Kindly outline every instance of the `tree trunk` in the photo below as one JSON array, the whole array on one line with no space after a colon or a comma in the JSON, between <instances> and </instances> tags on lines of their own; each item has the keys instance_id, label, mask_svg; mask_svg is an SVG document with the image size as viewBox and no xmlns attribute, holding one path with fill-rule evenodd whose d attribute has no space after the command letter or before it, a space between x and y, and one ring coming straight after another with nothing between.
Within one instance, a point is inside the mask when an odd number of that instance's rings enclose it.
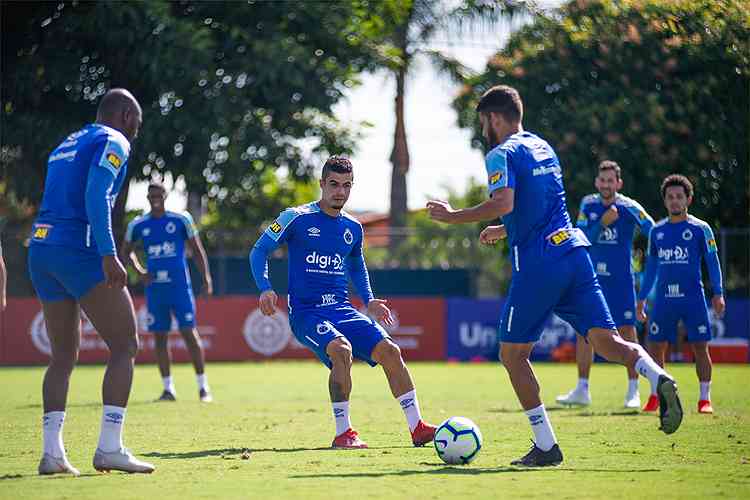
<instances>
[{"instance_id":1,"label":"tree trunk","mask_svg":"<svg viewBox=\"0 0 750 500\"><path fill-rule=\"evenodd\" d=\"M393 148L390 159L393 166L392 173L390 199L390 227L394 230L390 236L389 244L391 251L397 251L403 241L402 229L406 226L406 217L408 208L407 175L410 165L410 160L406 135L404 107L405 93L405 82L408 71L408 62L405 62L396 75L396 86L395 109L396 119Z\"/></svg>"},{"instance_id":2,"label":"tree trunk","mask_svg":"<svg viewBox=\"0 0 750 500\"><path fill-rule=\"evenodd\" d=\"M203 214L202 194L197 192L191 191L188 186L187 206L187 210L196 222L200 221Z\"/></svg>"}]
</instances>

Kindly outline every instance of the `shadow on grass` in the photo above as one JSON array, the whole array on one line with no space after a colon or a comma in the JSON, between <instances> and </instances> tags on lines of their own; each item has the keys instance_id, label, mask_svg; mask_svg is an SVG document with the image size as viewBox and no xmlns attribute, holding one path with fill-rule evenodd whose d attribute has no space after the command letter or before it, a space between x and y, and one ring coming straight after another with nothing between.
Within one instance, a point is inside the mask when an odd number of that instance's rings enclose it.
<instances>
[{"instance_id":1,"label":"shadow on grass","mask_svg":"<svg viewBox=\"0 0 750 500\"><path fill-rule=\"evenodd\" d=\"M429 463L423 462L419 464L436 468L425 470L407 470L388 472L368 472L344 474L325 473L319 474L310 474L290 475L289 478L294 479L327 478L371 478L422 475L471 475L536 472L584 472L607 473L637 473L660 472L660 469L600 469L556 467L534 468L528 468L507 466L491 468L482 468L455 466L447 466L441 463Z\"/></svg>"},{"instance_id":2,"label":"shadow on grass","mask_svg":"<svg viewBox=\"0 0 750 500\"><path fill-rule=\"evenodd\" d=\"M636 410L602 411L592 411L586 410L582 411L580 410L576 411L574 410L569 413L561 413L560 416L571 417L601 417L624 416L647 416L649 415Z\"/></svg>"},{"instance_id":3,"label":"shadow on grass","mask_svg":"<svg viewBox=\"0 0 750 500\"><path fill-rule=\"evenodd\" d=\"M188 459L208 457L221 457L227 459L235 459L247 452L251 454L258 453L290 453L314 451L333 451L342 452L355 451L380 450L402 448L412 448L412 446L395 446L373 447L366 449L344 450L335 450L329 446L324 447L307 447L285 448L230 448L207 450L180 452L151 452L142 454L145 457L167 459Z\"/></svg>"},{"instance_id":4,"label":"shadow on grass","mask_svg":"<svg viewBox=\"0 0 750 500\"><path fill-rule=\"evenodd\" d=\"M66 408L83 408L102 407L102 401L88 401L90 402L74 403L70 403L66 404ZM153 404L158 402L154 400L137 400L128 402L128 407L147 405ZM15 408L19 410L26 409L42 409L42 402L18 406ZM159 402L158 403L162 404L165 402Z\"/></svg>"},{"instance_id":5,"label":"shadow on grass","mask_svg":"<svg viewBox=\"0 0 750 500\"><path fill-rule=\"evenodd\" d=\"M74 476L70 474L41 475L37 473L30 473L28 474L12 474L0 475L0 481L11 480L38 479L50 480L63 479L77 479L89 477L98 477L103 475L100 473L83 473L78 476Z\"/></svg>"}]
</instances>

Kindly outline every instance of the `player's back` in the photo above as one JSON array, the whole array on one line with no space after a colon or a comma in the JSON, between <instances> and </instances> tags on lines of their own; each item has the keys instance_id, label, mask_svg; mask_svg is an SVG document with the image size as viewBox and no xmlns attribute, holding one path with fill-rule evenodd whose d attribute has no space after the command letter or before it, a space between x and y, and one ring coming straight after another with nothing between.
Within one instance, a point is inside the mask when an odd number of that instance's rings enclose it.
<instances>
[{"instance_id":1,"label":"player's back","mask_svg":"<svg viewBox=\"0 0 750 500\"><path fill-rule=\"evenodd\" d=\"M90 232L89 220L86 210L86 191L90 168L95 157L100 155L107 149L108 153L106 159L108 166L115 178L110 194L111 202L119 191L125 178L125 169L130 147L129 141L117 130L98 124L89 124L80 130L69 135L49 156L43 197L32 243L67 246L83 249L94 247Z\"/></svg>"},{"instance_id":2,"label":"player's back","mask_svg":"<svg viewBox=\"0 0 750 500\"><path fill-rule=\"evenodd\" d=\"M581 232L573 229L567 209L563 184L562 171L559 161L552 147L544 140L532 133L524 131L512 135L490 153L504 154L508 167L508 174L515 178L507 185L514 188L514 204L513 211L502 218L506 228L511 252L533 252L552 257L560 255L577 246L589 246L588 242Z\"/></svg>"}]
</instances>

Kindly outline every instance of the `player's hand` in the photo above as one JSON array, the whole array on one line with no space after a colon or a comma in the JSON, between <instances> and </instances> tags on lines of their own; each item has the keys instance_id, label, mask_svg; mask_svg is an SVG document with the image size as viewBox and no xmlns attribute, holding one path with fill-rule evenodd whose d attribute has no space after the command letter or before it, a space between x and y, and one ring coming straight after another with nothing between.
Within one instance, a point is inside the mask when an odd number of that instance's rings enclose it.
<instances>
[{"instance_id":1,"label":"player's hand","mask_svg":"<svg viewBox=\"0 0 750 500\"><path fill-rule=\"evenodd\" d=\"M491 245L497 243L498 241L507 237L506 229L504 225L497 225L493 226L489 226L482 230L479 239L481 243L487 245Z\"/></svg>"},{"instance_id":2,"label":"player's hand","mask_svg":"<svg viewBox=\"0 0 750 500\"><path fill-rule=\"evenodd\" d=\"M212 296L213 294L213 289L212 280L213 279L209 278L208 279L204 279L203 284L201 291L204 295L208 296Z\"/></svg>"},{"instance_id":3,"label":"player's hand","mask_svg":"<svg viewBox=\"0 0 750 500\"><path fill-rule=\"evenodd\" d=\"M0 290L0 311L4 311L6 307L7 302L6 301L6 294L5 290Z\"/></svg>"},{"instance_id":4,"label":"player's hand","mask_svg":"<svg viewBox=\"0 0 750 500\"><path fill-rule=\"evenodd\" d=\"M387 301L380 299L373 299L368 302L367 307L368 314L386 326L393 326L395 322L390 310L387 306Z\"/></svg>"},{"instance_id":5,"label":"player's hand","mask_svg":"<svg viewBox=\"0 0 750 500\"><path fill-rule=\"evenodd\" d=\"M723 295L714 295L712 298L712 303L713 309L717 318L723 317L725 310L726 304Z\"/></svg>"},{"instance_id":6,"label":"player's hand","mask_svg":"<svg viewBox=\"0 0 750 500\"><path fill-rule=\"evenodd\" d=\"M616 206L613 204L603 213L600 220L602 225L608 226L614 222L619 218L619 214Z\"/></svg>"},{"instance_id":7,"label":"player's hand","mask_svg":"<svg viewBox=\"0 0 750 500\"><path fill-rule=\"evenodd\" d=\"M641 300L640 299L637 303L636 312L636 319L641 322L646 322L648 318L645 312L645 301Z\"/></svg>"},{"instance_id":8,"label":"player's hand","mask_svg":"<svg viewBox=\"0 0 750 500\"><path fill-rule=\"evenodd\" d=\"M276 306L278 299L277 294L272 290L267 290L260 294L259 304L261 311L264 315L269 316L275 314L276 310Z\"/></svg>"},{"instance_id":9,"label":"player's hand","mask_svg":"<svg viewBox=\"0 0 750 500\"><path fill-rule=\"evenodd\" d=\"M151 274L147 271L146 272L140 273L139 274L139 280L145 285L143 286L148 286L152 283L152 278Z\"/></svg>"},{"instance_id":10,"label":"player's hand","mask_svg":"<svg viewBox=\"0 0 750 500\"><path fill-rule=\"evenodd\" d=\"M426 205L430 217L434 220L447 223L453 222L453 215L456 211L451 206L448 202L436 200L430 200Z\"/></svg>"},{"instance_id":11,"label":"player's hand","mask_svg":"<svg viewBox=\"0 0 750 500\"><path fill-rule=\"evenodd\" d=\"M105 278L105 282L108 287L121 289L127 285L127 273L118 258L114 255L107 255L102 257L102 268Z\"/></svg>"}]
</instances>

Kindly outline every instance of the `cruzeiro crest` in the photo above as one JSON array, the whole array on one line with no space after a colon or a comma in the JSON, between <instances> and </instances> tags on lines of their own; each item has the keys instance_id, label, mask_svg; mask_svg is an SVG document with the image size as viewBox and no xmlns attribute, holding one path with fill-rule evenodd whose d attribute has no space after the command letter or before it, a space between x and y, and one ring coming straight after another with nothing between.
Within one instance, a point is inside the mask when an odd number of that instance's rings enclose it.
<instances>
[{"instance_id":1,"label":"cruzeiro crest","mask_svg":"<svg viewBox=\"0 0 750 500\"><path fill-rule=\"evenodd\" d=\"M353 235L349 228L346 228L346 229L343 234L343 238L345 242L346 243L350 245L353 243Z\"/></svg>"}]
</instances>

